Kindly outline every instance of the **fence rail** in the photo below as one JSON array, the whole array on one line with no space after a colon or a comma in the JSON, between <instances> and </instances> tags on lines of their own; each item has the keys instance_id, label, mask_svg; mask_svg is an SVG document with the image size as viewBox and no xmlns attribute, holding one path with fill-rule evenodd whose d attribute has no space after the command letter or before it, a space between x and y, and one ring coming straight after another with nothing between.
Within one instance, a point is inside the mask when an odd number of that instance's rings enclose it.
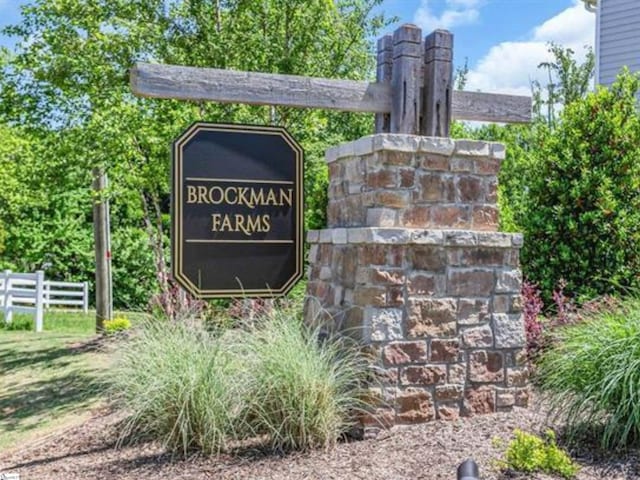
<instances>
[{"instance_id":1,"label":"fence rail","mask_svg":"<svg viewBox=\"0 0 640 480\"><path fill-rule=\"evenodd\" d=\"M12 323L13 313L24 313L34 315L36 331L42 331L43 317L43 310L52 306L73 307L81 307L86 314L88 310L88 282L65 282L44 280L44 271L39 271L32 273L14 273L7 270L0 272L0 305L4 314L4 323Z\"/></svg>"}]
</instances>

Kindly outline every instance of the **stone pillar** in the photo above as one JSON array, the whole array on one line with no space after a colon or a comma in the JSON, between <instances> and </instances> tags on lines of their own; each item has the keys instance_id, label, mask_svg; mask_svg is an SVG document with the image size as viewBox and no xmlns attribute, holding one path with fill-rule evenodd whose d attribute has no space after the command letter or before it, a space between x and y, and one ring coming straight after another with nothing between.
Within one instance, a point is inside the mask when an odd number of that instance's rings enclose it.
<instances>
[{"instance_id":1,"label":"stone pillar","mask_svg":"<svg viewBox=\"0 0 640 480\"><path fill-rule=\"evenodd\" d=\"M523 349L525 342L519 263L522 235L498 233L497 174L505 152L502 144L395 134L376 134L327 150L330 177L327 229L308 232L310 270L305 315L308 323L318 323L358 338L374 352L381 376L380 386L371 389L381 399L376 419L368 420L385 424L414 423L511 409L514 405L526 406L528 401L527 376Z\"/></svg>"}]
</instances>

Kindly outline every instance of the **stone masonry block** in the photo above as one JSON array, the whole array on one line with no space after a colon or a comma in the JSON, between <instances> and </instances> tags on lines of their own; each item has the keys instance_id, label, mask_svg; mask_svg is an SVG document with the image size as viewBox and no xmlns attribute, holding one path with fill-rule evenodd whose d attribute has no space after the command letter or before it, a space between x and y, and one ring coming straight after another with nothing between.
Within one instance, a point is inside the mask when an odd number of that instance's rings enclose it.
<instances>
[{"instance_id":1,"label":"stone masonry block","mask_svg":"<svg viewBox=\"0 0 640 480\"><path fill-rule=\"evenodd\" d=\"M369 226L392 227L396 225L397 217L397 212L395 209L387 208L368 208L366 215L366 224Z\"/></svg>"},{"instance_id":2,"label":"stone masonry block","mask_svg":"<svg viewBox=\"0 0 640 480\"><path fill-rule=\"evenodd\" d=\"M492 322L495 339L495 348L518 348L523 347L526 343L526 338L524 328L524 323L520 314L508 314L498 313L492 315L493 319Z\"/></svg>"},{"instance_id":3,"label":"stone masonry block","mask_svg":"<svg viewBox=\"0 0 640 480\"><path fill-rule=\"evenodd\" d=\"M406 227L411 228L425 228L429 226L431 214L431 206L414 205L405 209L400 216L401 223Z\"/></svg>"},{"instance_id":4,"label":"stone masonry block","mask_svg":"<svg viewBox=\"0 0 640 480\"><path fill-rule=\"evenodd\" d=\"M457 318L460 325L472 325L490 321L490 312L489 314L490 307L488 298L460 298L458 304Z\"/></svg>"},{"instance_id":5,"label":"stone masonry block","mask_svg":"<svg viewBox=\"0 0 640 480\"><path fill-rule=\"evenodd\" d=\"M417 162L418 166L425 170L430 171L440 171L444 172L449 171L450 158L447 156L431 154L422 154L417 156Z\"/></svg>"},{"instance_id":6,"label":"stone masonry block","mask_svg":"<svg viewBox=\"0 0 640 480\"><path fill-rule=\"evenodd\" d=\"M449 337L456 334L456 304L455 299L447 298L434 299L409 299L407 334L408 338L413 338L429 336L432 337Z\"/></svg>"},{"instance_id":7,"label":"stone masonry block","mask_svg":"<svg viewBox=\"0 0 640 480\"><path fill-rule=\"evenodd\" d=\"M492 293L494 285L494 272L489 269L456 269L450 268L448 273L447 282L447 290L448 294L453 296L474 297L487 297Z\"/></svg>"},{"instance_id":8,"label":"stone masonry block","mask_svg":"<svg viewBox=\"0 0 640 480\"><path fill-rule=\"evenodd\" d=\"M435 397L437 401L444 401L442 402L461 400L463 396L464 390L463 385L457 384L445 384L436 386L435 393Z\"/></svg>"},{"instance_id":9,"label":"stone masonry block","mask_svg":"<svg viewBox=\"0 0 640 480\"><path fill-rule=\"evenodd\" d=\"M431 393L420 388L408 388L399 392L396 398L397 412L397 418L400 423L408 423L410 424L422 422L435 419L435 412Z\"/></svg>"},{"instance_id":10,"label":"stone masonry block","mask_svg":"<svg viewBox=\"0 0 640 480\"><path fill-rule=\"evenodd\" d=\"M488 348L493 347L493 332L490 326L485 325L477 327L466 328L461 331L464 346L470 348Z\"/></svg>"},{"instance_id":11,"label":"stone masonry block","mask_svg":"<svg viewBox=\"0 0 640 480\"><path fill-rule=\"evenodd\" d=\"M437 273L444 272L447 265L447 259L446 252L443 248L436 246L425 246L419 245L410 250L408 259L413 269Z\"/></svg>"},{"instance_id":12,"label":"stone masonry block","mask_svg":"<svg viewBox=\"0 0 640 480\"><path fill-rule=\"evenodd\" d=\"M403 313L401 308L365 308L364 313L364 323L369 333L368 338L372 341L384 341L399 340L403 338L402 327L402 321Z\"/></svg>"},{"instance_id":13,"label":"stone masonry block","mask_svg":"<svg viewBox=\"0 0 640 480\"><path fill-rule=\"evenodd\" d=\"M460 348L459 341L456 339L432 339L430 346L430 361L434 363L451 363L457 361Z\"/></svg>"},{"instance_id":14,"label":"stone masonry block","mask_svg":"<svg viewBox=\"0 0 640 480\"><path fill-rule=\"evenodd\" d=\"M469 355L469 379L473 382L502 382L505 377L503 353L496 351L481 350L483 351L472 351Z\"/></svg>"},{"instance_id":15,"label":"stone masonry block","mask_svg":"<svg viewBox=\"0 0 640 480\"><path fill-rule=\"evenodd\" d=\"M456 140L455 149L455 154L460 155L479 157L488 157L490 153L490 144L486 142L482 141L468 140Z\"/></svg>"},{"instance_id":16,"label":"stone masonry block","mask_svg":"<svg viewBox=\"0 0 640 480\"><path fill-rule=\"evenodd\" d=\"M387 344L382 351L382 356L383 362L387 365L403 365L413 363L425 363L427 360L427 345L426 341L406 341L404 342L395 342Z\"/></svg>"},{"instance_id":17,"label":"stone masonry block","mask_svg":"<svg viewBox=\"0 0 640 480\"><path fill-rule=\"evenodd\" d=\"M469 227L471 220L471 211L469 206L459 205L436 205L431 210L430 225L436 228L460 228Z\"/></svg>"},{"instance_id":18,"label":"stone masonry block","mask_svg":"<svg viewBox=\"0 0 640 480\"><path fill-rule=\"evenodd\" d=\"M434 385L440 383L444 383L446 379L446 366L440 365L424 365L422 366L408 366L401 369L400 380L401 385Z\"/></svg>"},{"instance_id":19,"label":"stone masonry block","mask_svg":"<svg viewBox=\"0 0 640 480\"><path fill-rule=\"evenodd\" d=\"M481 206L474 206L472 212L472 225L475 230L497 230L498 226L498 210L496 206L492 205L483 205Z\"/></svg>"},{"instance_id":20,"label":"stone masonry block","mask_svg":"<svg viewBox=\"0 0 640 480\"><path fill-rule=\"evenodd\" d=\"M432 137L421 137L421 140L419 150L421 152L432 153L447 156L447 157L451 155L456 147L456 142L450 138Z\"/></svg>"},{"instance_id":21,"label":"stone masonry block","mask_svg":"<svg viewBox=\"0 0 640 480\"><path fill-rule=\"evenodd\" d=\"M486 414L496 412L495 388L491 386L481 386L466 390L462 413L463 415L467 416L475 414Z\"/></svg>"},{"instance_id":22,"label":"stone masonry block","mask_svg":"<svg viewBox=\"0 0 640 480\"><path fill-rule=\"evenodd\" d=\"M485 189L483 180L480 177L468 175L458 176L456 183L456 190L455 201L463 203L481 203L485 201Z\"/></svg>"},{"instance_id":23,"label":"stone masonry block","mask_svg":"<svg viewBox=\"0 0 640 480\"><path fill-rule=\"evenodd\" d=\"M497 271L496 293L519 293L521 289L522 279L521 272L518 270Z\"/></svg>"}]
</instances>

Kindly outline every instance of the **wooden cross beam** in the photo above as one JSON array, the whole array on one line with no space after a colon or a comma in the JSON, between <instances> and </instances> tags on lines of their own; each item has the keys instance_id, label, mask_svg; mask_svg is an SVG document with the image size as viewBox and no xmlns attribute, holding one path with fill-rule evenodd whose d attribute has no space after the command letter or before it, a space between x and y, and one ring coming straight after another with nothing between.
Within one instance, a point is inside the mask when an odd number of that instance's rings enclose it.
<instances>
[{"instance_id":1,"label":"wooden cross beam","mask_svg":"<svg viewBox=\"0 0 640 480\"><path fill-rule=\"evenodd\" d=\"M447 137L451 119L512 123L525 123L531 120L531 97L454 90L452 83L452 66L453 34L443 30L436 30L423 41L420 28L413 25L403 25L391 35L381 38L378 43L377 82L357 81L191 67L138 63L132 68L130 78L132 91L141 97L252 104L331 109L356 112L376 113L376 132L404 133Z\"/></svg>"}]
</instances>

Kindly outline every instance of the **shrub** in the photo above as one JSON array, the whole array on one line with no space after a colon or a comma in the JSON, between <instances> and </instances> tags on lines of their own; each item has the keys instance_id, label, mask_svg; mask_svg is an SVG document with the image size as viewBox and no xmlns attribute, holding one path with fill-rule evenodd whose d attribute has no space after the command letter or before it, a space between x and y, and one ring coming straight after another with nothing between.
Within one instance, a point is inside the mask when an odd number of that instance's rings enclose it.
<instances>
[{"instance_id":1,"label":"shrub","mask_svg":"<svg viewBox=\"0 0 640 480\"><path fill-rule=\"evenodd\" d=\"M362 384L368 372L368 364L356 348L352 348L345 340L323 338L319 330L308 330L297 316L284 309L252 321L251 326L210 333L194 321L190 327L180 322L145 323L124 346L112 378L114 402L128 413L122 438L136 439L147 437L162 441L166 447L184 452L194 448L211 454L227 449L239 441L252 439L276 450L301 449L330 446L351 427L351 420L361 405L360 396Z\"/></svg>"},{"instance_id":2,"label":"shrub","mask_svg":"<svg viewBox=\"0 0 640 480\"><path fill-rule=\"evenodd\" d=\"M548 430L545 434L544 439L532 434L516 429L514 433L514 437L509 444L505 453L505 461L499 463L503 468L528 473L541 472L560 475L564 478L574 478L579 468L563 450L557 446L554 431Z\"/></svg>"},{"instance_id":3,"label":"shrub","mask_svg":"<svg viewBox=\"0 0 640 480\"><path fill-rule=\"evenodd\" d=\"M238 426L242 424L242 400L246 398L244 388L247 383L242 377L243 372L237 358L223 341L200 328L175 322L147 322L121 349L121 355L113 371L112 388L115 403L128 412L122 439L152 438L161 441L167 448L184 452L194 448L209 453L216 453L226 448L229 442L238 437Z\"/></svg>"},{"instance_id":4,"label":"shrub","mask_svg":"<svg viewBox=\"0 0 640 480\"><path fill-rule=\"evenodd\" d=\"M253 376L253 389L249 398L250 424L253 433L268 435L271 448L284 450L329 447L344 433L351 429L353 414L365 407L361 401L362 383L367 374L368 364L355 348L349 348L346 340L324 338L320 330L305 328L299 319L291 315L276 313L248 336L248 349L252 353L250 370Z\"/></svg>"},{"instance_id":5,"label":"shrub","mask_svg":"<svg viewBox=\"0 0 640 480\"><path fill-rule=\"evenodd\" d=\"M522 263L526 276L539 284L546 302L551 299L551 293L559 279L566 279L566 290L580 300L602 294L622 291L626 288L638 286L640 266L640 119L637 110L638 79L624 71L610 89L600 88L595 92L566 106L556 127L545 134L542 128L531 151L534 168L520 188L526 195L516 219L526 238L522 252Z\"/></svg>"},{"instance_id":6,"label":"shrub","mask_svg":"<svg viewBox=\"0 0 640 480\"><path fill-rule=\"evenodd\" d=\"M104 332L107 334L114 334L118 332L127 330L131 328L131 323L128 318L121 316L117 316L110 320L104 321Z\"/></svg>"},{"instance_id":7,"label":"shrub","mask_svg":"<svg viewBox=\"0 0 640 480\"><path fill-rule=\"evenodd\" d=\"M573 436L586 429L596 433L602 446L607 448L620 447L640 441L640 298L630 298L618 303L610 302L611 309L597 309L578 323L557 328L557 342L543 354L539 367L539 382L550 402L552 415L567 423L569 434Z\"/></svg>"}]
</instances>

